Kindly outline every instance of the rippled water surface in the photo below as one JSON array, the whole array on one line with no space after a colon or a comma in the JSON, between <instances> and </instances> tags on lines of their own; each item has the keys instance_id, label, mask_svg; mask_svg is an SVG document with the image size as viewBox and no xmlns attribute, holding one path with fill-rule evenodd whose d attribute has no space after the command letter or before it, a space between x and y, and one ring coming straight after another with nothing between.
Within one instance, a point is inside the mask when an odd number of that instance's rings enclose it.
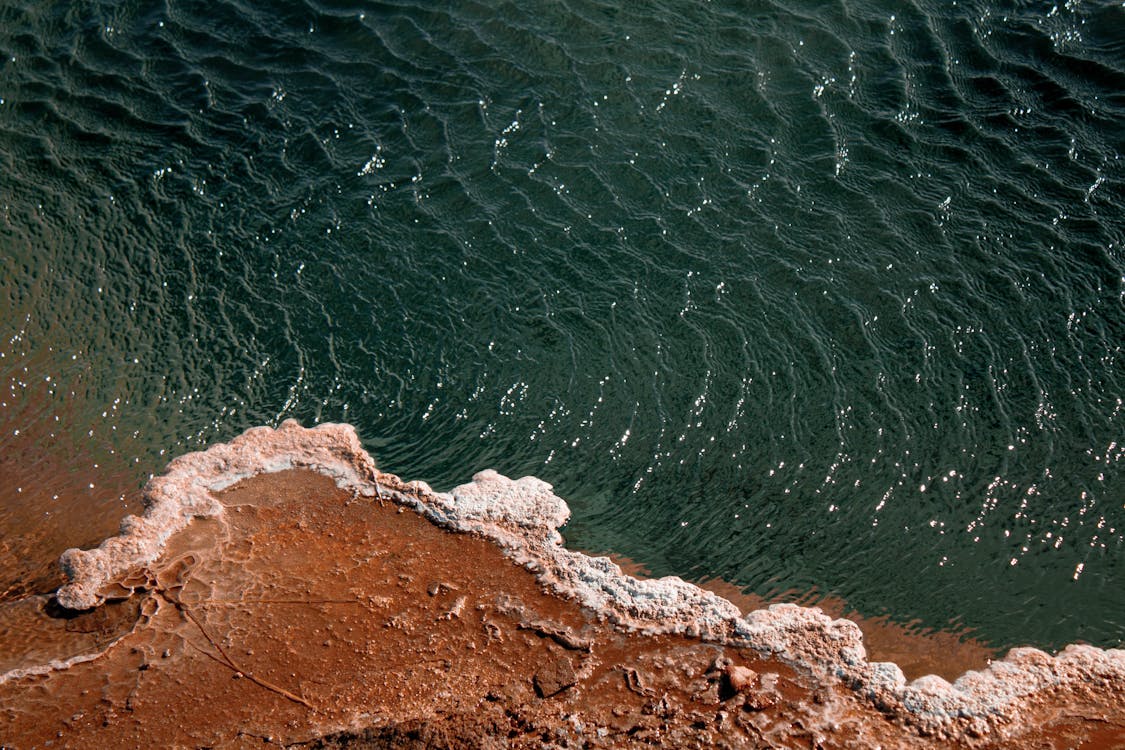
<instances>
[{"instance_id":1,"label":"rippled water surface","mask_svg":"<svg viewBox=\"0 0 1125 750\"><path fill-rule=\"evenodd\" d=\"M448 489L484 467L545 478L572 504L571 546L627 556L657 573L726 580L764 597L813 591L842 598L861 612L968 630L994 646L1085 641L1114 647L1125 637L1122 557L1125 552L1125 9L1120 2L799 2L278 2L12 2L0 8L0 465L1 592L20 593L51 581L48 564L61 549L110 534L146 479L172 456L280 419L354 422L383 468Z\"/></svg>"}]
</instances>

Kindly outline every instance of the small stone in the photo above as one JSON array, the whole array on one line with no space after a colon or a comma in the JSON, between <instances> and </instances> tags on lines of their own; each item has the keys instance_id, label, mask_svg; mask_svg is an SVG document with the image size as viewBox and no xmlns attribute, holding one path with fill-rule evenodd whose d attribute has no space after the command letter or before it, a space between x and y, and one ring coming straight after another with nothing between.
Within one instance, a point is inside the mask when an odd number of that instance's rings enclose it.
<instances>
[{"instance_id":1,"label":"small stone","mask_svg":"<svg viewBox=\"0 0 1125 750\"><path fill-rule=\"evenodd\" d=\"M775 706L781 702L782 697L778 687L779 675L775 673L761 674L758 688L747 691L746 699L743 706L748 710L756 711Z\"/></svg>"},{"instance_id":2,"label":"small stone","mask_svg":"<svg viewBox=\"0 0 1125 750\"><path fill-rule=\"evenodd\" d=\"M570 660L565 657L560 658L547 664L540 668L533 678L533 684L538 695L542 698L549 698L576 684L577 678Z\"/></svg>"},{"instance_id":3,"label":"small stone","mask_svg":"<svg viewBox=\"0 0 1125 750\"><path fill-rule=\"evenodd\" d=\"M441 619L449 620L459 618L463 610L467 600L466 596L459 596L453 603L448 611L443 615Z\"/></svg>"},{"instance_id":4,"label":"small stone","mask_svg":"<svg viewBox=\"0 0 1125 750\"><path fill-rule=\"evenodd\" d=\"M746 693L743 705L746 710L753 711L759 711L777 705L780 700L780 694L775 691L769 690L751 690Z\"/></svg>"},{"instance_id":5,"label":"small stone","mask_svg":"<svg viewBox=\"0 0 1125 750\"><path fill-rule=\"evenodd\" d=\"M704 674L711 674L724 671L727 667L731 665L731 660L721 654L716 656Z\"/></svg>"},{"instance_id":6,"label":"small stone","mask_svg":"<svg viewBox=\"0 0 1125 750\"><path fill-rule=\"evenodd\" d=\"M744 692L752 687L759 675L753 670L745 666L731 665L726 667L724 671L731 688L736 692Z\"/></svg>"}]
</instances>

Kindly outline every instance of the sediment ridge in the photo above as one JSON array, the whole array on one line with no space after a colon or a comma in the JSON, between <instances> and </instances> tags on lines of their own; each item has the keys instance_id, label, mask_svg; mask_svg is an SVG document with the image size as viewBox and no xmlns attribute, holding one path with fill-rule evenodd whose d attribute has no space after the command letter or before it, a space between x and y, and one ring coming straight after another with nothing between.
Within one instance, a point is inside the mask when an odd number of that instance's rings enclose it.
<instances>
[{"instance_id":1,"label":"sediment ridge","mask_svg":"<svg viewBox=\"0 0 1125 750\"><path fill-rule=\"evenodd\" d=\"M140 731L140 702L154 707L177 693L154 685L152 675L165 671L167 685L226 685L200 665L249 679L276 704L250 721L247 707L225 710L231 727L262 724L264 714L282 712L266 736L291 744L379 747L420 742L470 746L472 738L508 745L627 746L675 736L677 745L768 747L929 746L1040 747L1043 741L1125 743L1125 651L1072 644L1055 655L1023 647L951 682L931 674L909 682L895 663L869 661L857 623L788 603L744 613L728 600L678 578L642 579L625 574L611 560L566 549L559 531L570 511L547 483L530 476L515 481L488 469L447 493L378 470L351 425L325 424L307 430L290 419L276 429L258 426L229 442L179 457L146 487L144 515L124 519L120 533L91 550L68 550L60 561L70 581L56 592L57 604L70 612L94 612L106 602L143 597L135 619L84 653L40 664L10 663L0 678L0 742L37 747L41 739L28 716L64 698L82 704L92 684L102 684L99 700L51 725L63 745L114 734L117 721ZM333 629L336 622L375 629L365 635L325 637L321 660L341 640L382 659L370 649L393 630L405 639L394 652L438 661L440 674L457 674L475 689L444 685L437 710L413 677L394 695L394 682L381 684L383 693L340 695L330 710L313 699L316 667L295 643ZM242 668L250 631L284 630L288 659L260 669ZM423 527L379 537L377 523L400 524L404 508L449 534L434 541L444 554L422 545ZM412 544L436 561L429 570L394 573L369 567L380 554L404 561ZM335 483L334 510L314 515L325 492L307 479L315 473ZM132 675L130 698L113 697L105 675L123 669ZM208 734L207 744L237 746L259 735L236 730ZM502 581L485 562L488 547L514 563ZM329 610L345 605L379 613L377 626ZM321 619L313 621L275 610L303 603ZM250 603L268 604L272 614L255 621ZM222 602L239 603L239 613L216 614ZM489 675L489 662L517 670ZM379 673L378 659L365 663L368 675ZM307 688L284 688L288 675ZM520 588L526 577L542 595ZM238 566L258 572L241 580ZM499 689L511 679L523 689ZM296 580L310 586L293 595ZM376 523L375 510L393 519ZM477 662L486 646L494 656ZM472 553L452 545L472 543Z\"/></svg>"}]
</instances>

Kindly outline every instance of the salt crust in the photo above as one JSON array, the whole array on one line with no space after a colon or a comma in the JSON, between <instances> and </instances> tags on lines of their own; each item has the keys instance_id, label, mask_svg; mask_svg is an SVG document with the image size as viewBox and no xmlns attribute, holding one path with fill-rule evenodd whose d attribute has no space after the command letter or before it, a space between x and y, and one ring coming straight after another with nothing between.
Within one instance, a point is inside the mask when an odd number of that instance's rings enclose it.
<instances>
[{"instance_id":1,"label":"salt crust","mask_svg":"<svg viewBox=\"0 0 1125 750\"><path fill-rule=\"evenodd\" d=\"M966 732L977 734L1012 726L1037 695L1054 687L1108 684L1125 678L1125 650L1070 645L1054 656L1033 648L1016 648L981 671L969 671L952 683L931 674L908 683L897 664L868 662L859 627L849 619L831 619L818 609L780 603L742 616L733 603L675 577L641 580L628 576L606 557L592 557L564 548L558 529L569 519L569 509L546 482L530 476L514 481L489 469L476 474L471 482L446 493L436 492L423 482L404 482L396 476L378 471L350 424L323 424L309 430L289 419L277 429L256 426L230 442L172 460L164 474L151 480L146 488L144 515L123 519L120 535L107 539L95 550L68 549L60 560L70 582L56 592L61 606L85 610L105 602L103 592L138 568L156 562L167 540L196 517L220 516L224 510L213 494L251 476L296 468L309 469L333 478L338 486L364 496L390 499L412 508L442 527L491 539L512 559L532 571L546 587L587 607L621 627L647 633L678 633L754 649L811 672L821 680L839 680L883 711L921 729L951 738Z\"/></svg>"},{"instance_id":2,"label":"salt crust","mask_svg":"<svg viewBox=\"0 0 1125 750\"><path fill-rule=\"evenodd\" d=\"M0 674L0 685L12 680L16 680L31 676L40 676L67 669L74 665L95 660L124 638L127 633L108 644L100 651L86 653L74 656L64 660L53 659L45 663L26 667L16 668Z\"/></svg>"}]
</instances>

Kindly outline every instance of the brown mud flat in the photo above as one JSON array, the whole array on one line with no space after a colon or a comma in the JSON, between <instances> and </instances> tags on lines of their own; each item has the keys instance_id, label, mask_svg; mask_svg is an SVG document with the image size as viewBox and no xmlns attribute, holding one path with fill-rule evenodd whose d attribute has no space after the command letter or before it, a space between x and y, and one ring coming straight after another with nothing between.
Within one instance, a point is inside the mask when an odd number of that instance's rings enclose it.
<instances>
[{"instance_id":1,"label":"brown mud flat","mask_svg":"<svg viewBox=\"0 0 1125 750\"><path fill-rule=\"evenodd\" d=\"M0 684L2 733L14 747L54 746L261 746L265 743L340 746L424 744L475 747L489 744L615 747L627 744L805 746L820 738L824 698L812 682L784 664L694 638L623 633L576 605L544 592L532 576L485 540L446 531L394 503L357 499L313 472L287 472L251 478L221 494L228 525L205 521L177 540L149 574L131 582L143 588L140 625L100 658L60 672ZM731 686L727 662L759 674L740 694ZM840 717L839 740L871 736L867 729ZM897 732L879 717L879 732Z\"/></svg>"},{"instance_id":2,"label":"brown mud flat","mask_svg":"<svg viewBox=\"0 0 1125 750\"><path fill-rule=\"evenodd\" d=\"M492 539L446 530L414 510L435 499L429 488L380 473L373 498L338 486L322 474L280 466L212 494L219 507L176 530L149 561L106 570L97 595L122 602L75 614L38 599L0 621L0 642L50 626L59 664L44 670L45 649L8 648L0 684L0 745L7 747L592 747L849 747L1125 748L1125 710L1119 676L1097 671L1024 696L1007 724L955 724L948 730L912 720L900 707L808 667L790 654L754 648L708 628L649 633L597 607L585 606L545 589L543 570ZM89 660L71 658L84 649L92 649Z\"/></svg>"}]
</instances>

